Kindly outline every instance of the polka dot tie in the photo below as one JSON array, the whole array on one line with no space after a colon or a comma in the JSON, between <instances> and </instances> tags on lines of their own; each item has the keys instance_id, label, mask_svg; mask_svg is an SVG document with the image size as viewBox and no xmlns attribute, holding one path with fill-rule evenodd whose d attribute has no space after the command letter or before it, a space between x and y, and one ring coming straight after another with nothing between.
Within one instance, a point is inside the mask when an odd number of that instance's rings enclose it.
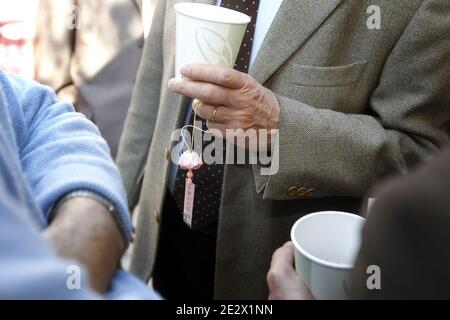
<instances>
[{"instance_id":1,"label":"polka dot tie","mask_svg":"<svg viewBox=\"0 0 450 320\"><path fill-rule=\"evenodd\" d=\"M260 0L222 0L221 5L223 7L244 13L251 17L252 19L246 30L242 44L234 68L239 71L246 73L248 73L249 69L250 60L253 44L253 38L254 36L257 17L259 4Z\"/></svg>"},{"instance_id":2,"label":"polka dot tie","mask_svg":"<svg viewBox=\"0 0 450 320\"><path fill-rule=\"evenodd\" d=\"M192 223L192 229L207 234L213 234L217 232L217 228L220 209L224 171L224 164L216 164L212 165L204 165L201 169L194 171L194 177L193 181L196 185ZM252 20L248 26L234 68L240 72L248 73L258 10L259 4L259 0L222 0L221 6L227 8L244 13L251 16ZM183 170L178 170L174 190L174 197L181 212L183 212L185 191L186 176L187 172ZM212 142L203 140L203 149ZM202 121L202 128L207 131L206 121ZM224 146L223 158L225 161L225 148ZM192 116L190 123L194 121Z\"/></svg>"}]
</instances>

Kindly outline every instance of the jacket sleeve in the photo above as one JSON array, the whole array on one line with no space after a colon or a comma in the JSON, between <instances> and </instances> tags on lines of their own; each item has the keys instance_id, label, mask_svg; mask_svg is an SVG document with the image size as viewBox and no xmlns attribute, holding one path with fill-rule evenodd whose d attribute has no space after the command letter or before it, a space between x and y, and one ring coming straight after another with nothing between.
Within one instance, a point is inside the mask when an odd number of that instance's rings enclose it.
<instances>
[{"instance_id":1,"label":"jacket sleeve","mask_svg":"<svg viewBox=\"0 0 450 320\"><path fill-rule=\"evenodd\" d=\"M155 8L154 17L150 33L146 40L129 111L127 117L124 127L124 132L120 142L117 160L118 165L124 180L125 186L129 201L129 207L134 209L138 200L140 189L140 181L142 177L153 134L154 127L158 113L160 97L160 84L162 83L163 65L163 39L164 17L166 9L166 1L158 1Z\"/></svg>"},{"instance_id":2,"label":"jacket sleeve","mask_svg":"<svg viewBox=\"0 0 450 320\"><path fill-rule=\"evenodd\" d=\"M305 186L303 194L310 197L345 196L363 196L378 179L392 173L406 174L409 168L415 164L426 159L434 152L447 143L450 120L450 39L448 35L448 17L450 13L450 2L443 0L426 0L421 6L412 19L387 60L377 87L370 97L370 111L366 114L345 114L334 111L321 109L278 95L281 108L280 129L279 172L271 176L261 176L259 167L255 167L256 188L266 199L283 200L298 198L297 188Z\"/></svg>"}]
</instances>

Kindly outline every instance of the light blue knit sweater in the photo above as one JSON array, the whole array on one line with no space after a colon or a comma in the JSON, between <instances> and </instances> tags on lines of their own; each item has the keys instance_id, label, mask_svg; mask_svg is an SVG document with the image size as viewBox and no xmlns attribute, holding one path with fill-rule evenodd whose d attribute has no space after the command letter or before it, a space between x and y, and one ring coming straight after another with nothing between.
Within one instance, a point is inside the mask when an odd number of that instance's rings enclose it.
<instances>
[{"instance_id":1,"label":"light blue knit sweater","mask_svg":"<svg viewBox=\"0 0 450 320\"><path fill-rule=\"evenodd\" d=\"M79 190L89 190L109 200L117 209L117 214L126 238L130 239L130 223L125 196L118 170L109 156L107 147L94 125L79 114L74 113L71 104L57 102L53 93L47 88L0 71L0 299L96 299L101 298L89 289L85 270L81 270L80 288L71 289L67 284L70 275L67 270L77 263L62 260L55 253L41 235L41 231L46 227L49 209L65 194ZM118 270L112 281L106 299L159 299L159 297L143 283L131 274Z\"/></svg>"},{"instance_id":2,"label":"light blue knit sweater","mask_svg":"<svg viewBox=\"0 0 450 320\"><path fill-rule=\"evenodd\" d=\"M130 240L131 226L126 198L119 172L109 154L108 148L96 127L81 114L75 113L73 107L68 103L58 102L53 92L46 87L0 71L0 85L3 90L15 137L15 142L11 141L11 145L18 149L19 159L31 191L32 201L37 200L40 214L35 219L42 227L46 227L49 212L59 199L73 191L84 190L93 192L103 197L115 206L122 230L126 239Z\"/></svg>"}]
</instances>

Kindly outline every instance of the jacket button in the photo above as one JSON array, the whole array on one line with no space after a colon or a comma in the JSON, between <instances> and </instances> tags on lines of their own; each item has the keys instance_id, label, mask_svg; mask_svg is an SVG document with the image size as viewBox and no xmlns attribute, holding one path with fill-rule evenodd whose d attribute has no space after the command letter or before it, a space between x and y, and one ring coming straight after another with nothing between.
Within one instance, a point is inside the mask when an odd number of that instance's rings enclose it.
<instances>
[{"instance_id":1,"label":"jacket button","mask_svg":"<svg viewBox=\"0 0 450 320\"><path fill-rule=\"evenodd\" d=\"M296 187L293 187L289 188L287 193L288 195L288 196L292 197L296 197L297 195L298 188Z\"/></svg>"},{"instance_id":2,"label":"jacket button","mask_svg":"<svg viewBox=\"0 0 450 320\"><path fill-rule=\"evenodd\" d=\"M308 191L308 192L306 196L307 198L311 198L314 197L317 191L316 189L312 188L311 187Z\"/></svg>"},{"instance_id":3,"label":"jacket button","mask_svg":"<svg viewBox=\"0 0 450 320\"><path fill-rule=\"evenodd\" d=\"M300 198L312 198L314 195L316 191L315 189L306 187L300 187L302 188L298 188L297 192L297 196Z\"/></svg>"}]
</instances>

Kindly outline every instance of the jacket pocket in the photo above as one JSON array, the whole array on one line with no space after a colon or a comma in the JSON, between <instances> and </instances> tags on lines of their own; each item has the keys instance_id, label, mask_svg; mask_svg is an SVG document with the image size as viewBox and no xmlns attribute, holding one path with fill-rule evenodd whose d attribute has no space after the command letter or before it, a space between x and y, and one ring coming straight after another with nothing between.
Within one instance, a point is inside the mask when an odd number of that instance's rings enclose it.
<instances>
[{"instance_id":1,"label":"jacket pocket","mask_svg":"<svg viewBox=\"0 0 450 320\"><path fill-rule=\"evenodd\" d=\"M361 62L356 62L348 65L332 67L309 66L297 64L294 64L291 69L290 78L291 83L299 86L312 87L338 87L350 85L359 81L367 65L367 61L363 61Z\"/></svg>"}]
</instances>

